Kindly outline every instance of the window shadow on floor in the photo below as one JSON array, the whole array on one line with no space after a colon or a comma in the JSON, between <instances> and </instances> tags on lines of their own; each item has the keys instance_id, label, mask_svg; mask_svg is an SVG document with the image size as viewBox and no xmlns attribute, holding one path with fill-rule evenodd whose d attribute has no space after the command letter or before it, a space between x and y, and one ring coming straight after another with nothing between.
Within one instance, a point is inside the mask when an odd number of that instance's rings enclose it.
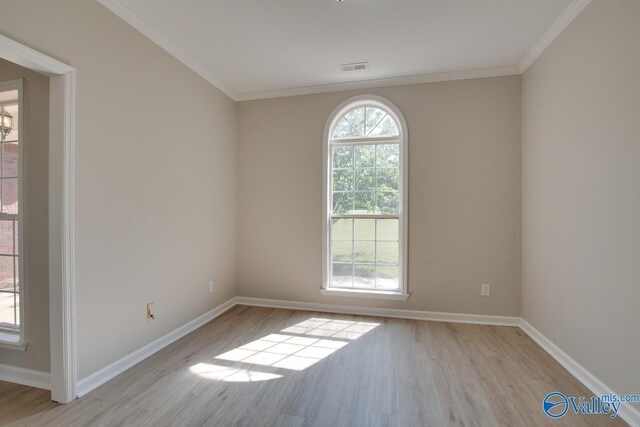
<instances>
[{"instance_id":1,"label":"window shadow on floor","mask_svg":"<svg viewBox=\"0 0 640 427\"><path fill-rule=\"evenodd\" d=\"M211 363L198 363L189 368L191 372L207 379L228 382L257 382L282 378L287 372L304 370L335 353L377 327L379 323L312 317L301 322L238 347L214 357Z\"/></svg>"}]
</instances>

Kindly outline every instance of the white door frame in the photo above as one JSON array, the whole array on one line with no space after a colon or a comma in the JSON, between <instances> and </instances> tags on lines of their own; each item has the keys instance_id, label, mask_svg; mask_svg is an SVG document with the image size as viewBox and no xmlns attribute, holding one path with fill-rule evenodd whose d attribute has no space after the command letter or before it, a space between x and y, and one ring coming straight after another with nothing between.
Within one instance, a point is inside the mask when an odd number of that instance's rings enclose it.
<instances>
[{"instance_id":1,"label":"white door frame","mask_svg":"<svg viewBox=\"0 0 640 427\"><path fill-rule=\"evenodd\" d=\"M50 124L49 147L49 280L51 371L51 392L52 400L62 403L68 403L76 398L76 385L77 379L75 333L74 202L74 145L75 123L75 69L57 60L14 41L0 34L0 57L11 62L40 73L50 76Z\"/></svg>"}]
</instances>

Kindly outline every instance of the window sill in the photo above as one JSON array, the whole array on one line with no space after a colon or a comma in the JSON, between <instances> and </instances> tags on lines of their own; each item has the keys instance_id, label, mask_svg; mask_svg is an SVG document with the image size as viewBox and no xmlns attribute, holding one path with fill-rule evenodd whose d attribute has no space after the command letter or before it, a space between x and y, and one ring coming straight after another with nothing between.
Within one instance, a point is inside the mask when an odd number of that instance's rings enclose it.
<instances>
[{"instance_id":1,"label":"window sill","mask_svg":"<svg viewBox=\"0 0 640 427\"><path fill-rule=\"evenodd\" d=\"M0 348L10 349L15 350L22 351L26 351L28 346L28 342L22 342L19 334L16 334L0 331Z\"/></svg>"},{"instance_id":2,"label":"window sill","mask_svg":"<svg viewBox=\"0 0 640 427\"><path fill-rule=\"evenodd\" d=\"M334 288L332 289L321 289L321 294L329 296L354 297L359 298L384 299L395 300L407 300L410 294L388 291L377 291L373 290L369 291L365 290L338 289Z\"/></svg>"}]
</instances>

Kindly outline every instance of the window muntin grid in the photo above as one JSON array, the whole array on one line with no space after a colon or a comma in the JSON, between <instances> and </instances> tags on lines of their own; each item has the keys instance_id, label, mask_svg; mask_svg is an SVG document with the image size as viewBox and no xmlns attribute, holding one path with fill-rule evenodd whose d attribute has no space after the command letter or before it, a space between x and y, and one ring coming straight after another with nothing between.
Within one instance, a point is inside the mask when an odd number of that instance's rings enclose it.
<instances>
[{"instance_id":1,"label":"window muntin grid","mask_svg":"<svg viewBox=\"0 0 640 427\"><path fill-rule=\"evenodd\" d=\"M328 186L329 190L328 267L328 289L351 289L401 292L403 286L402 281L403 270L401 229L402 191L401 185L402 171L402 141L400 127L390 112L378 106L357 105L334 120L329 145L329 167Z\"/></svg>"},{"instance_id":2,"label":"window muntin grid","mask_svg":"<svg viewBox=\"0 0 640 427\"><path fill-rule=\"evenodd\" d=\"M20 101L18 89L0 91L0 114L10 114L13 122L11 131L5 134L0 122L0 329L19 331L21 325L20 300L20 274L19 239L19 198L20 152Z\"/></svg>"},{"instance_id":3,"label":"window muntin grid","mask_svg":"<svg viewBox=\"0 0 640 427\"><path fill-rule=\"evenodd\" d=\"M333 127L332 140L363 138L396 137L400 135L398 125L390 113L378 107L363 105L351 109L338 118Z\"/></svg>"}]
</instances>

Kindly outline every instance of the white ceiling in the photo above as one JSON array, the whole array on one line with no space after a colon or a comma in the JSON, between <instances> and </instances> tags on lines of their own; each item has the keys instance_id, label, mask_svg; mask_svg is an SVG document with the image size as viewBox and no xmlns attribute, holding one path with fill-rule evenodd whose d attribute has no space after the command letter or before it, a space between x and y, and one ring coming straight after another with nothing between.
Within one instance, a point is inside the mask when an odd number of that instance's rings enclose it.
<instances>
[{"instance_id":1,"label":"white ceiling","mask_svg":"<svg viewBox=\"0 0 640 427\"><path fill-rule=\"evenodd\" d=\"M349 0L340 2L332 0L98 0L237 100L348 88L351 82L362 82L382 85L433 79L460 78L470 76L517 74L523 58L545 48L554 32L559 33L573 17L566 18L573 8L574 17L589 2L584 0ZM364 71L340 72L337 65L368 60L370 69ZM415 76L410 80L397 77Z\"/></svg>"}]
</instances>

